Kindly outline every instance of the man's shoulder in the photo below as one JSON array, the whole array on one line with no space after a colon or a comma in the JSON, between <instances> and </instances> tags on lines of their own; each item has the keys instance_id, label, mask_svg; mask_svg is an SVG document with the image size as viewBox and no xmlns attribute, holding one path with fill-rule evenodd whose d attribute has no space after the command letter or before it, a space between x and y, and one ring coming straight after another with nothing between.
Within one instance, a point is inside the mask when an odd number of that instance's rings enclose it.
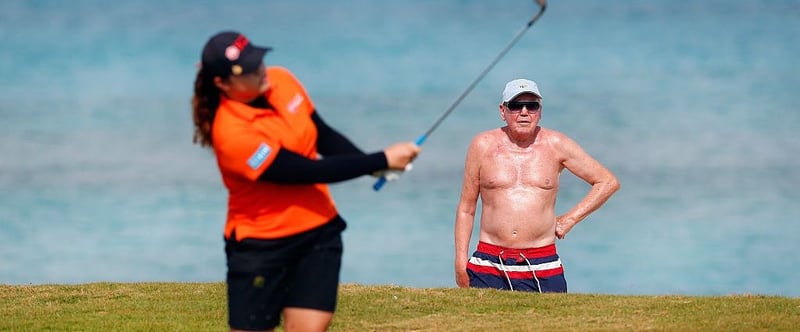
<instances>
[{"instance_id":1,"label":"man's shoulder","mask_svg":"<svg viewBox=\"0 0 800 332\"><path fill-rule=\"evenodd\" d=\"M539 125L539 129L540 133L545 134L560 134L564 135L559 131L551 128L540 126Z\"/></svg>"},{"instance_id":2,"label":"man's shoulder","mask_svg":"<svg viewBox=\"0 0 800 332\"><path fill-rule=\"evenodd\" d=\"M541 127L539 135L541 140L548 142L555 145L559 145L567 143L574 142L569 136L562 132L554 129Z\"/></svg>"},{"instance_id":3,"label":"man's shoulder","mask_svg":"<svg viewBox=\"0 0 800 332\"><path fill-rule=\"evenodd\" d=\"M496 128L477 133L473 138L471 143L475 144L481 142L489 142L494 141L498 139L502 133L502 128Z\"/></svg>"},{"instance_id":4,"label":"man's shoulder","mask_svg":"<svg viewBox=\"0 0 800 332\"><path fill-rule=\"evenodd\" d=\"M476 134L472 139L469 146L469 149L475 152L482 153L481 151L485 151L491 149L491 147L497 145L501 138L502 132L501 128L494 129L483 131Z\"/></svg>"},{"instance_id":5,"label":"man's shoulder","mask_svg":"<svg viewBox=\"0 0 800 332\"><path fill-rule=\"evenodd\" d=\"M540 135L544 137L549 137L556 138L567 137L563 132L550 128L542 127L540 126L539 136Z\"/></svg>"}]
</instances>

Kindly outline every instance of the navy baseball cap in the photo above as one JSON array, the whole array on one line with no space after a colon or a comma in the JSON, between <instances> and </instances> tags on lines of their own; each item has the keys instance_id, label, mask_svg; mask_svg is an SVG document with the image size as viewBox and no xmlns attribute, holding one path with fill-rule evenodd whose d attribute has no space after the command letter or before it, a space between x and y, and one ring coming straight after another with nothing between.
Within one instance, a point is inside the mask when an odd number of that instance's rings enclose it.
<instances>
[{"instance_id":1,"label":"navy baseball cap","mask_svg":"<svg viewBox=\"0 0 800 332\"><path fill-rule=\"evenodd\" d=\"M250 43L249 39L241 33L234 31L225 31L216 34L209 39L203 48L202 57L202 68L215 76L221 76L226 77L232 75L237 75L255 72L261 64L264 56L272 48L256 46Z\"/></svg>"}]
</instances>

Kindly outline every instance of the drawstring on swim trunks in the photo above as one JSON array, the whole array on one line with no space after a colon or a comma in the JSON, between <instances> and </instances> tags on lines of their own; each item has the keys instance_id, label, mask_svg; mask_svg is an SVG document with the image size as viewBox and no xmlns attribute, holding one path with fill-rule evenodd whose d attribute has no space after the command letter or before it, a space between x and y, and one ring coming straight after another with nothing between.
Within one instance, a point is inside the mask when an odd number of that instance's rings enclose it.
<instances>
[{"instance_id":1,"label":"drawstring on swim trunks","mask_svg":"<svg viewBox=\"0 0 800 332\"><path fill-rule=\"evenodd\" d=\"M523 253L519 253L520 257L522 257L526 262L536 284L538 293L542 293L540 282L538 278L535 273L535 268L528 259ZM500 251L498 258L502 270L507 281L511 291L514 291L513 285L507 272L504 263L503 257L504 251Z\"/></svg>"},{"instance_id":2,"label":"drawstring on swim trunks","mask_svg":"<svg viewBox=\"0 0 800 332\"><path fill-rule=\"evenodd\" d=\"M522 258L526 261L533 276L533 278L536 283L538 292L541 293L542 293L540 283L535 273L535 269L534 268L528 259L523 253L519 253Z\"/></svg>"},{"instance_id":3,"label":"drawstring on swim trunks","mask_svg":"<svg viewBox=\"0 0 800 332\"><path fill-rule=\"evenodd\" d=\"M501 270L502 270L507 280L511 291L515 290L514 289L508 274L505 268L504 261L502 256L504 252L505 251L500 251L498 258L499 261L501 266Z\"/></svg>"}]
</instances>

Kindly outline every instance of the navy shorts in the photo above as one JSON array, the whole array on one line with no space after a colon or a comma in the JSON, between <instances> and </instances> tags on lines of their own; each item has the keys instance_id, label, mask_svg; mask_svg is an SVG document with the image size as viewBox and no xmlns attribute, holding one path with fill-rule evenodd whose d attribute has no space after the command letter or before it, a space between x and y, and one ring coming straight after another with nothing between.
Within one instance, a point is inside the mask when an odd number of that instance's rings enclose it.
<instances>
[{"instance_id":1,"label":"navy shorts","mask_svg":"<svg viewBox=\"0 0 800 332\"><path fill-rule=\"evenodd\" d=\"M234 236L227 240L225 247L228 267L227 282L229 325L232 329L253 330L265 330L274 328L280 324L282 310L287 307L307 308L331 312L335 312L343 247L340 233L347 227L344 221L338 215L331 222L312 230L285 238L265 240L261 239L244 239L236 242Z\"/></svg>"},{"instance_id":2,"label":"navy shorts","mask_svg":"<svg viewBox=\"0 0 800 332\"><path fill-rule=\"evenodd\" d=\"M567 286L562 265L554 244L542 247L526 249L512 249L497 246L480 241L476 250L467 265L467 270L470 280L470 287L539 292L567 292Z\"/></svg>"}]
</instances>

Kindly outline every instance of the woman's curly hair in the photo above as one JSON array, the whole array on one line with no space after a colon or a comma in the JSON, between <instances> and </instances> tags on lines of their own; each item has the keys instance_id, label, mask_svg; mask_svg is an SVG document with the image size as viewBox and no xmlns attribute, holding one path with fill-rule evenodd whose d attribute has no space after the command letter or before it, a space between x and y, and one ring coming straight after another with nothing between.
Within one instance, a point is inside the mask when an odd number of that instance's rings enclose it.
<instances>
[{"instance_id":1,"label":"woman's curly hair","mask_svg":"<svg viewBox=\"0 0 800 332\"><path fill-rule=\"evenodd\" d=\"M194 94L192 100L192 112L194 124L193 144L199 144L203 147L211 147L213 142L212 133L213 120L220 102L220 90L214 83L214 75L205 74L201 67L197 74L194 86Z\"/></svg>"}]
</instances>

